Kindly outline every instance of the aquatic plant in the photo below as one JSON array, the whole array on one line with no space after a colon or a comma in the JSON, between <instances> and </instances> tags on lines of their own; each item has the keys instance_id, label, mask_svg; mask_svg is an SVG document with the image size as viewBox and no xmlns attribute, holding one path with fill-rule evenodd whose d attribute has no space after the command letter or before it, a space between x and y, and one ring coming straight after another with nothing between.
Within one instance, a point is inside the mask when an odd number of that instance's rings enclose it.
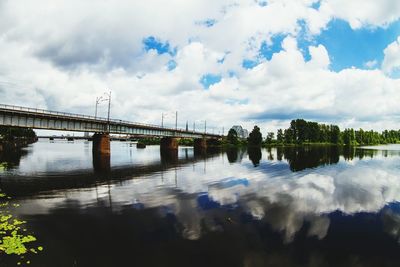
<instances>
[{"instance_id":1,"label":"aquatic plant","mask_svg":"<svg viewBox=\"0 0 400 267\"><path fill-rule=\"evenodd\" d=\"M16 218L11 214L10 207L17 208L19 204L9 204L10 197L0 191L0 255L4 253L10 255L14 254L20 256L20 261L17 262L17 265L21 265L22 260L24 260L26 264L30 264L30 261L25 259L25 254L37 254L38 252L43 250L43 246L38 246L34 247L32 242L38 240L32 234L28 234L25 227L26 221L23 221Z\"/></svg>"}]
</instances>

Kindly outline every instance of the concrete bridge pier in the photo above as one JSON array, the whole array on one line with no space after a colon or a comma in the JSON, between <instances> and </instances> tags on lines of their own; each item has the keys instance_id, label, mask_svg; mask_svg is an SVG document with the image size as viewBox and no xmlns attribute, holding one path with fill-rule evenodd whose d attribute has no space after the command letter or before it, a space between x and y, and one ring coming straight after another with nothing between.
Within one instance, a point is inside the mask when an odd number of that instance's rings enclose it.
<instances>
[{"instance_id":1,"label":"concrete bridge pier","mask_svg":"<svg viewBox=\"0 0 400 267\"><path fill-rule=\"evenodd\" d=\"M173 162L178 159L178 147L179 147L178 143L178 139L174 137L162 137L160 141L160 146L161 160L163 163L168 162Z\"/></svg>"},{"instance_id":2,"label":"concrete bridge pier","mask_svg":"<svg viewBox=\"0 0 400 267\"><path fill-rule=\"evenodd\" d=\"M160 154L161 162L163 165L167 165L176 164L178 163L178 150L170 150L166 149L164 150L160 150Z\"/></svg>"},{"instance_id":3,"label":"concrete bridge pier","mask_svg":"<svg viewBox=\"0 0 400 267\"><path fill-rule=\"evenodd\" d=\"M95 133L93 136L92 141L93 139L93 147L92 149L93 155L101 154L106 155L110 155L110 137L108 133Z\"/></svg>"},{"instance_id":4,"label":"concrete bridge pier","mask_svg":"<svg viewBox=\"0 0 400 267\"><path fill-rule=\"evenodd\" d=\"M178 139L174 137L162 137L160 143L160 149L163 150L174 150L178 151L178 147L179 147L178 143Z\"/></svg>"},{"instance_id":5,"label":"concrete bridge pier","mask_svg":"<svg viewBox=\"0 0 400 267\"><path fill-rule=\"evenodd\" d=\"M95 172L103 173L107 173L110 172L111 168L110 161L110 154L107 154L93 153L93 168Z\"/></svg>"},{"instance_id":6,"label":"concrete bridge pier","mask_svg":"<svg viewBox=\"0 0 400 267\"><path fill-rule=\"evenodd\" d=\"M198 138L194 140L194 147L195 151L206 151L207 147L207 139L203 138Z\"/></svg>"}]
</instances>

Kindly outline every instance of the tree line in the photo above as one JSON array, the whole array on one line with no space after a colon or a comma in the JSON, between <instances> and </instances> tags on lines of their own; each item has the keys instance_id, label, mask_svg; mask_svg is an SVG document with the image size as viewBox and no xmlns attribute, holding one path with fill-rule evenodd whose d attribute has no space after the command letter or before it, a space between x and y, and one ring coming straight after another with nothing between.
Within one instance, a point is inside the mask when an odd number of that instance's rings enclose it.
<instances>
[{"instance_id":1,"label":"tree line","mask_svg":"<svg viewBox=\"0 0 400 267\"><path fill-rule=\"evenodd\" d=\"M291 120L290 126L286 129L278 129L275 137L275 132L268 132L266 137L264 140L259 127L255 125L247 140L240 140L237 135L236 131L232 129L228 132L227 139L228 144L234 145L243 144L245 143L250 146L273 145L286 145L309 144L317 144L354 145L372 145L394 143L400 142L400 130L386 130L382 132L378 132L371 130L367 131L362 129L355 130L351 128L347 128L342 131L340 130L339 126L332 124L328 125L302 119Z\"/></svg>"},{"instance_id":2,"label":"tree line","mask_svg":"<svg viewBox=\"0 0 400 267\"><path fill-rule=\"evenodd\" d=\"M316 143L320 143L344 145L372 145L394 143L400 142L400 130L386 130L382 132L379 132L371 130L367 131L362 129L355 130L352 128L347 128L342 131L340 130L339 126L331 124L331 125L322 124L302 119L291 120L289 129L278 129L276 139L274 139L274 133L271 132L267 134L266 143L269 144L275 143L282 144L293 144Z\"/></svg>"},{"instance_id":3,"label":"tree line","mask_svg":"<svg viewBox=\"0 0 400 267\"><path fill-rule=\"evenodd\" d=\"M5 126L0 126L0 139L7 140L13 140L16 138L36 138L36 134L35 133L32 129L28 128L24 128Z\"/></svg>"}]
</instances>

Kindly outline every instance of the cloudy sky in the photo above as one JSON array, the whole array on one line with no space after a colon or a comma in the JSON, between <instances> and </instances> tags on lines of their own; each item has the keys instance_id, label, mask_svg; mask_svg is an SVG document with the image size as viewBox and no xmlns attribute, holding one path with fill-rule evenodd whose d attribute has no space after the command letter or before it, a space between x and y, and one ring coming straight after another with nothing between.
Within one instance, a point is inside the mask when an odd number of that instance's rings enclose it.
<instances>
[{"instance_id":1,"label":"cloudy sky","mask_svg":"<svg viewBox=\"0 0 400 267\"><path fill-rule=\"evenodd\" d=\"M95 99L109 89L113 92L112 118L160 124L162 113L167 113L166 124L174 125L174 111L179 111L179 123L182 128L187 120L200 126L204 121L217 132L234 124L241 124L248 128L258 123L264 132L287 126L291 119L300 118L338 124L342 127L362 127L368 129L399 128L400 108L400 0L259 0L226 0L214 1L194 0L100 1L56 0L42 1L0 0L0 102L4 103L93 115ZM101 103L100 114L106 115L106 103Z\"/></svg>"}]
</instances>

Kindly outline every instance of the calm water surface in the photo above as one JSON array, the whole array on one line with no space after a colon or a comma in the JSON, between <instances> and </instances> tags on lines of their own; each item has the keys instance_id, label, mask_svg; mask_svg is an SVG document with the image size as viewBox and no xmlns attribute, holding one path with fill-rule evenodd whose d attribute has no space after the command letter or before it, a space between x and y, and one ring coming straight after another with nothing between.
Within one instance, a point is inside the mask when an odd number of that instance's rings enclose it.
<instances>
[{"instance_id":1,"label":"calm water surface","mask_svg":"<svg viewBox=\"0 0 400 267\"><path fill-rule=\"evenodd\" d=\"M196 154L191 147L181 147L177 156L172 154L160 154L159 146L149 146L145 149L137 149L135 144L127 142L112 142L111 158L92 158L91 142L77 141L73 142L41 140L17 154L0 154L0 189L10 197L12 215L27 221L25 228L37 238L36 242L45 248L41 253L27 255L31 266L261 266L400 266L400 145L351 149L341 149L334 147L316 147L279 149L212 151ZM16 266L21 257L0 255L0 266Z\"/></svg>"}]
</instances>

